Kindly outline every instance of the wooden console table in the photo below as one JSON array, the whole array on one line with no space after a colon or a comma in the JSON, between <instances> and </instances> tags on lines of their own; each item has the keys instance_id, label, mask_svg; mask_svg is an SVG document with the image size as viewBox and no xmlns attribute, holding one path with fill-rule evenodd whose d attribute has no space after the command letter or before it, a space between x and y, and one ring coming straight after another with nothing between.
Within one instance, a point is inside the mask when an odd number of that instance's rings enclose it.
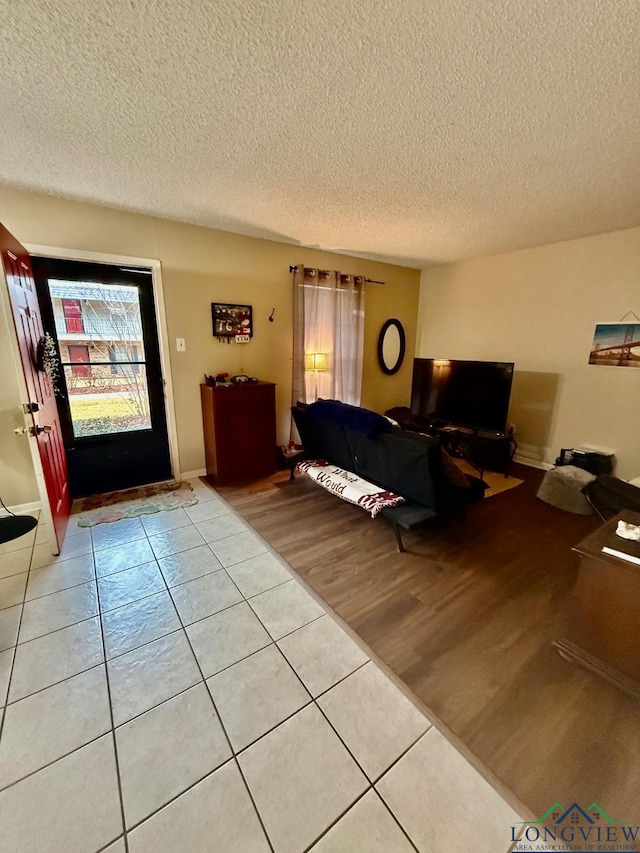
<instances>
[{"instance_id":1,"label":"wooden console table","mask_svg":"<svg viewBox=\"0 0 640 853\"><path fill-rule=\"evenodd\" d=\"M615 532L619 519L640 525L640 513L624 511L597 530L573 549L580 555L580 571L572 597L566 635L555 643L561 655L586 667L632 695L640 699L640 633L639 627L640 597L640 565L604 552L603 546L640 559L640 543L618 537Z\"/></svg>"}]
</instances>

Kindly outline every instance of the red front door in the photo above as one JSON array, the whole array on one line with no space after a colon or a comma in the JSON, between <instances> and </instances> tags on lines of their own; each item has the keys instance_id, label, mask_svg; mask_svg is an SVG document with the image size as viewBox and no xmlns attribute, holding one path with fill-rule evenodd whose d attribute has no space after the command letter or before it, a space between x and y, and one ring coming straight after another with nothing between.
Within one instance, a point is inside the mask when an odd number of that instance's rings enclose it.
<instances>
[{"instance_id":1,"label":"red front door","mask_svg":"<svg viewBox=\"0 0 640 853\"><path fill-rule=\"evenodd\" d=\"M12 309L20 356L29 400L24 401L32 411L26 416L31 435L25 440L36 441L59 551L62 544L70 512L70 500L66 460L53 386L49 377L44 371L37 369L37 345L43 333L39 306L29 256L26 251L0 223L0 254Z\"/></svg>"},{"instance_id":2,"label":"red front door","mask_svg":"<svg viewBox=\"0 0 640 853\"><path fill-rule=\"evenodd\" d=\"M83 378L87 378L91 376L89 349L87 345L72 345L68 345L69 359L72 364L71 369L72 375Z\"/></svg>"}]
</instances>

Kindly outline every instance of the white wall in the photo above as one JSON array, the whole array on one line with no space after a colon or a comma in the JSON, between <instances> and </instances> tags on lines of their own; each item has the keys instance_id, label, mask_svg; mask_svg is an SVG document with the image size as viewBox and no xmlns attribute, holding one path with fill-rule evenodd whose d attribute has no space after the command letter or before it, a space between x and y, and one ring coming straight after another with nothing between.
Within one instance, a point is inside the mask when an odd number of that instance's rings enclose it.
<instances>
[{"instance_id":1,"label":"white wall","mask_svg":"<svg viewBox=\"0 0 640 853\"><path fill-rule=\"evenodd\" d=\"M428 269L422 272L416 356L516 361L510 420L516 424L516 435L523 455L552 463L561 447L588 445L611 448L616 452L618 476L628 478L640 476L640 369L587 365L596 322L617 322L630 310L640 316L640 228L636 228Z\"/></svg>"}]
</instances>

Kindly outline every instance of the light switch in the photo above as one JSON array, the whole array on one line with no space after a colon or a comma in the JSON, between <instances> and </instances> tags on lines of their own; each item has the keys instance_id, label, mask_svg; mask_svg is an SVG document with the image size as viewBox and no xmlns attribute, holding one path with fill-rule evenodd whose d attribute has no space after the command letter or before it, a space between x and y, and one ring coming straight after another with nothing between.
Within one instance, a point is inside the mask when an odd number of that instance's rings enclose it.
<instances>
[{"instance_id":1,"label":"light switch","mask_svg":"<svg viewBox=\"0 0 640 853\"><path fill-rule=\"evenodd\" d=\"M185 352L186 350L186 342L184 338L176 338L176 350L179 352Z\"/></svg>"}]
</instances>

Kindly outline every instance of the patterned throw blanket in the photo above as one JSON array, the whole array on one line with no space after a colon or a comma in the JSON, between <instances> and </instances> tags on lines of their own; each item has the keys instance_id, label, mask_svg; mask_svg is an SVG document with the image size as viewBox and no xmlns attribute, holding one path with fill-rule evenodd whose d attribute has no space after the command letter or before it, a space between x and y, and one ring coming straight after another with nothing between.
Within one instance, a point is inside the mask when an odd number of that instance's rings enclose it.
<instances>
[{"instance_id":1,"label":"patterned throw blanket","mask_svg":"<svg viewBox=\"0 0 640 853\"><path fill-rule=\"evenodd\" d=\"M384 507L393 507L405 502L404 498L390 491L384 490L354 474L324 460L308 460L298 464L297 469L306 474L326 489L346 501L361 507L370 513L373 519Z\"/></svg>"}]
</instances>

